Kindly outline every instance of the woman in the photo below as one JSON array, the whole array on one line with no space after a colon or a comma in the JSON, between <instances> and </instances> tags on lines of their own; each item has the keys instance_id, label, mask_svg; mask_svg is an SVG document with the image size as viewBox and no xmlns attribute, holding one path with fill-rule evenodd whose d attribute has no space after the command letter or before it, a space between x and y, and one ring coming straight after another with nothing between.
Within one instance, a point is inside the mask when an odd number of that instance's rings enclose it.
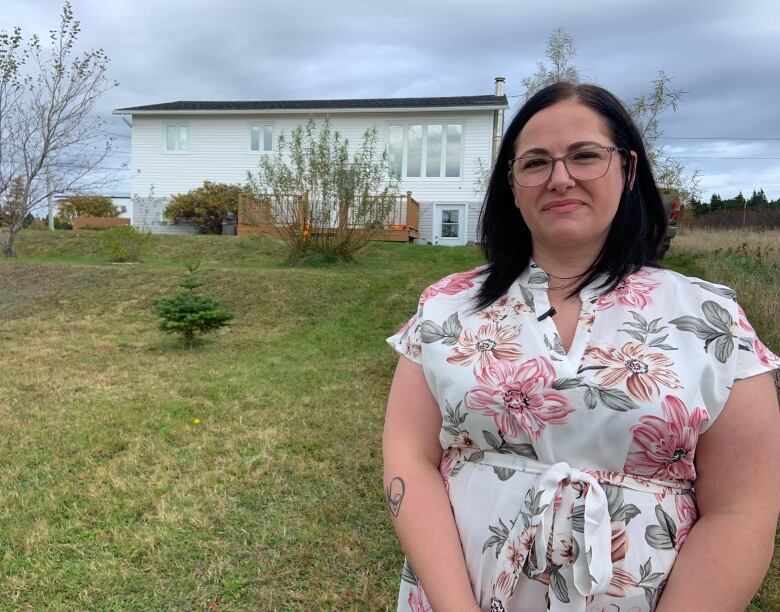
<instances>
[{"instance_id":1,"label":"woman","mask_svg":"<svg viewBox=\"0 0 780 612\"><path fill-rule=\"evenodd\" d=\"M742 610L760 584L770 560L779 502L778 407L771 374L780 361L757 339L730 289L664 270L655 259L666 216L639 133L617 98L597 86L561 83L538 92L518 112L506 132L489 185L482 223L482 242L488 265L443 279L423 292L416 315L388 342L401 353L390 394L384 434L385 488L397 534L407 555L398 610L609 610L613 611Z\"/></svg>"}]
</instances>

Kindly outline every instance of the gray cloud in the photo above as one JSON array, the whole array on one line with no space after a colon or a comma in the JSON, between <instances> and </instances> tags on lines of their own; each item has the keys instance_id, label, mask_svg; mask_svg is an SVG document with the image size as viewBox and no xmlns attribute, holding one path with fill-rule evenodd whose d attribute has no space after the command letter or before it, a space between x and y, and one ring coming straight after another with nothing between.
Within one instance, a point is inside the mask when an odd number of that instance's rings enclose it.
<instances>
[{"instance_id":1,"label":"gray cloud","mask_svg":"<svg viewBox=\"0 0 780 612\"><path fill-rule=\"evenodd\" d=\"M574 62L584 75L627 100L648 88L660 69L674 76L676 85L688 92L677 113L667 113L662 122L667 136L697 137L780 137L778 59L780 55L780 11L772 0L748 0L738 3L667 0L642 3L608 0L593 4L574 0L530 4L511 0L463 1L427 0L374 3L356 0L264 2L248 0L135 0L75 0L74 9L83 26L82 43L89 47L103 47L112 59L111 74L121 85L102 99L100 112L107 115L113 108L184 99L287 99L490 94L494 75L507 76L507 92L513 104L522 98L521 77L532 73L543 58L547 37L556 26L563 26L574 36L579 50ZM681 157L686 165L701 170L707 198L713 189L727 195L763 186L770 197L780 197L779 160L721 160L713 157L780 157L780 141L691 141L664 140ZM61 4L58 0L5 0L0 29L21 25L26 31L43 33L56 25ZM129 132L119 118L109 116L113 132ZM118 151L128 151L129 141L119 137ZM118 165L128 157L119 152L111 160Z\"/></svg>"}]
</instances>

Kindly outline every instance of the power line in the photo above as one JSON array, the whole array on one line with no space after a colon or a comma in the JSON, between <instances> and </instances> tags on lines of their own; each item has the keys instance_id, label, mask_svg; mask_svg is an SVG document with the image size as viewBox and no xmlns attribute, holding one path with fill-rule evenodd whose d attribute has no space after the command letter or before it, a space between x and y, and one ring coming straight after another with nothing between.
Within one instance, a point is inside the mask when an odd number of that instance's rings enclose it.
<instances>
[{"instance_id":1,"label":"power line","mask_svg":"<svg viewBox=\"0 0 780 612\"><path fill-rule=\"evenodd\" d=\"M91 172L95 170L114 170L131 171L131 167L121 167L99 166L101 165L85 168L83 164L78 164L58 162L59 163L53 164L53 167L61 166L71 168L80 168L86 171Z\"/></svg>"},{"instance_id":2,"label":"power line","mask_svg":"<svg viewBox=\"0 0 780 612\"><path fill-rule=\"evenodd\" d=\"M658 138L665 140L702 140L725 141L780 141L780 137L706 137L683 137L661 136Z\"/></svg>"},{"instance_id":3,"label":"power line","mask_svg":"<svg viewBox=\"0 0 780 612\"><path fill-rule=\"evenodd\" d=\"M780 157L724 157L702 156L682 156L672 155L673 158L678 159L702 159L735 160L780 160Z\"/></svg>"},{"instance_id":4,"label":"power line","mask_svg":"<svg viewBox=\"0 0 780 612\"><path fill-rule=\"evenodd\" d=\"M101 133L110 135L122 138L131 138L131 134L124 134L113 132L106 130L97 130Z\"/></svg>"}]
</instances>

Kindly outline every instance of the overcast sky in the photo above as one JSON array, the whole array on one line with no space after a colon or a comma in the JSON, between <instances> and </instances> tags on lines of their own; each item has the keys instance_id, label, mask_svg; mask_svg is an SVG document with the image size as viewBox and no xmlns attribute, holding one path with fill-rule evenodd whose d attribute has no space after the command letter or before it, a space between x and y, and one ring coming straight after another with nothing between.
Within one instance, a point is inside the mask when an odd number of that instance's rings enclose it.
<instances>
[{"instance_id":1,"label":"overcast sky","mask_svg":"<svg viewBox=\"0 0 780 612\"><path fill-rule=\"evenodd\" d=\"M554 28L562 26L576 39L577 53L573 63L586 79L607 88L625 100L649 90L660 69L675 77L674 85L688 92L677 112L663 115L664 143L691 170L700 170L704 198L718 191L724 198L762 188L772 200L780 195L780 4L775 0L695 0L595 1L565 0L526 3L521 0L428 0L381 2L362 0L283 0L72 0L75 15L82 23L81 48L102 47L111 59L109 76L121 84L103 97L99 110L117 135L117 152L108 163L113 168L129 160L129 128L109 112L115 108L180 100L257 100L472 95L494 93L494 76L504 76L511 106L515 108L523 93L521 78L532 74L543 57L547 40ZM25 34L44 34L59 23L60 0L2 0L0 31L21 25ZM130 193L129 179L115 191Z\"/></svg>"}]
</instances>

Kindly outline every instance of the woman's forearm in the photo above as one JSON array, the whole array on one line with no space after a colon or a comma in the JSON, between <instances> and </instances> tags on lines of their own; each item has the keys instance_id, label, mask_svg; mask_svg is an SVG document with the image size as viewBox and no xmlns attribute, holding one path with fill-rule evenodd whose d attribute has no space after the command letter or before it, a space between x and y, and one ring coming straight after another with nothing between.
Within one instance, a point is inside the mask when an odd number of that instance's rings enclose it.
<instances>
[{"instance_id":1,"label":"woman's forearm","mask_svg":"<svg viewBox=\"0 0 780 612\"><path fill-rule=\"evenodd\" d=\"M760 512L743 512L705 514L693 527L678 556L656 612L675 612L681 610L692 612L708 612L714 610L721 612L743 612L760 585L772 558L776 518Z\"/></svg>"},{"instance_id":2,"label":"woman's forearm","mask_svg":"<svg viewBox=\"0 0 780 612\"><path fill-rule=\"evenodd\" d=\"M457 529L442 478L437 468L424 461L417 461L400 453L397 458L385 458L385 489L395 529L404 550L429 602L435 611L472 612L480 609L472 592Z\"/></svg>"}]
</instances>

